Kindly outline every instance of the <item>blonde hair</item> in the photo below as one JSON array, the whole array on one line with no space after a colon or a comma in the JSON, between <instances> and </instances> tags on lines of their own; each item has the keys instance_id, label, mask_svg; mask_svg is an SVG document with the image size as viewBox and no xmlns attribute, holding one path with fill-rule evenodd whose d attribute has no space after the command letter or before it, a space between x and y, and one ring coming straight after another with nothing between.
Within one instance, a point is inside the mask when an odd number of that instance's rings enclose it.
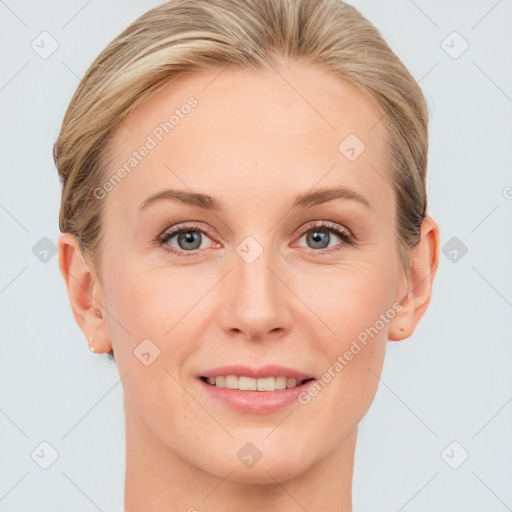
<instances>
[{"instance_id":1,"label":"blonde hair","mask_svg":"<svg viewBox=\"0 0 512 512\"><path fill-rule=\"evenodd\" d=\"M91 65L82 79L67 109L53 153L62 184L59 226L61 231L75 234L85 255L91 260L100 276L101 231L103 202L94 196L94 190L104 183L109 164L109 147L115 130L131 111L179 75L209 68L247 68L260 69L290 60L317 64L359 88L380 110L386 135L387 160L384 164L396 196L396 241L403 266L409 266L409 249L419 241L421 223L427 212L426 175L428 144L428 111L422 91L405 66L386 43L376 28L353 7L339 0L170 0L143 14L107 45Z\"/></svg>"}]
</instances>

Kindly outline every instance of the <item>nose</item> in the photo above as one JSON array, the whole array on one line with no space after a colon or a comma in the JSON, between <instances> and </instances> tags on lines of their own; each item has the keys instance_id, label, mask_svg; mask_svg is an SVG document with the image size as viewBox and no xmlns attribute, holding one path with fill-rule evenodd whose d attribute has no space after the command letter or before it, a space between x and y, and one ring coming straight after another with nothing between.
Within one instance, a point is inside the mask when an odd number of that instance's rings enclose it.
<instances>
[{"instance_id":1,"label":"nose","mask_svg":"<svg viewBox=\"0 0 512 512\"><path fill-rule=\"evenodd\" d=\"M292 315L290 309L293 294L287 286L285 272L272 256L270 250L262 253L254 261L249 262L235 253L233 258L234 267L222 282L222 290L219 291L225 299L219 312L221 326L228 335L234 337L246 338L252 341L260 341L270 338L274 339L283 337L290 331L292 323Z\"/></svg>"}]
</instances>

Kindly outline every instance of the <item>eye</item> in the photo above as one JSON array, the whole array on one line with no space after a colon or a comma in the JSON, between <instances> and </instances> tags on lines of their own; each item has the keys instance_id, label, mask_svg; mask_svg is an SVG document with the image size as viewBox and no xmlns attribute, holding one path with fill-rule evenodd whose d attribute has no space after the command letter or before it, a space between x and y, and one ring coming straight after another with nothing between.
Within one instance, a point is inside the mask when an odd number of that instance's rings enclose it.
<instances>
[{"instance_id":1,"label":"eye","mask_svg":"<svg viewBox=\"0 0 512 512\"><path fill-rule=\"evenodd\" d=\"M339 244L332 250L335 251L343 249L345 245L354 245L354 238L350 231L342 226L328 221L318 221L318 222L301 234L301 240L304 236L308 245L318 253L331 252L332 246L328 246L332 240L330 233L333 233L344 242L341 245Z\"/></svg>"},{"instance_id":2,"label":"eye","mask_svg":"<svg viewBox=\"0 0 512 512\"><path fill-rule=\"evenodd\" d=\"M207 231L204 227L198 224L186 225L188 226L178 225L160 235L157 240L160 246L165 250L169 252L181 255L185 253L205 248L202 243L205 235L208 239L209 237ZM176 246L170 243L175 239Z\"/></svg>"},{"instance_id":3,"label":"eye","mask_svg":"<svg viewBox=\"0 0 512 512\"><path fill-rule=\"evenodd\" d=\"M166 231L157 238L156 243L166 251L181 256L192 256L197 254L197 250L206 248L203 243L204 237L212 239L209 235L209 230L200 224L193 224L187 225L179 224ZM299 240L305 237L307 243L316 253L333 252L341 250L347 245L355 245L355 238L349 230L338 224L328 221L318 221L303 232ZM333 240L331 232L343 242L334 246L330 245ZM217 247L221 244L215 244Z\"/></svg>"}]
</instances>

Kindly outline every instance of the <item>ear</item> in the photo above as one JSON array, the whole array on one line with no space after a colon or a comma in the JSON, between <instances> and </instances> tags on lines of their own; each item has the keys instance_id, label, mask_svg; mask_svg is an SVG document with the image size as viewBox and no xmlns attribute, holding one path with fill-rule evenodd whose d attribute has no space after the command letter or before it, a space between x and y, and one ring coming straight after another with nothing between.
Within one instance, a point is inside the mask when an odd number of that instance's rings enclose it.
<instances>
[{"instance_id":1,"label":"ear","mask_svg":"<svg viewBox=\"0 0 512 512\"><path fill-rule=\"evenodd\" d=\"M428 307L431 298L433 283L439 263L440 253L440 237L439 226L433 218L427 215L422 222L420 230L420 240L410 249L410 266L406 275L404 275L407 285L400 290L400 296L396 297L397 302L401 302L402 308L391 321L388 333L388 339L392 341L399 341L410 337L413 333Z\"/></svg>"},{"instance_id":2,"label":"ear","mask_svg":"<svg viewBox=\"0 0 512 512\"><path fill-rule=\"evenodd\" d=\"M88 341L92 338L92 342L88 342L94 349L95 354L107 352L112 348L108 334L105 310L103 304L103 294L101 284L92 267L87 265L83 258L77 237L70 233L61 233L58 243L59 257L59 266L66 285L71 306L75 319Z\"/></svg>"}]
</instances>

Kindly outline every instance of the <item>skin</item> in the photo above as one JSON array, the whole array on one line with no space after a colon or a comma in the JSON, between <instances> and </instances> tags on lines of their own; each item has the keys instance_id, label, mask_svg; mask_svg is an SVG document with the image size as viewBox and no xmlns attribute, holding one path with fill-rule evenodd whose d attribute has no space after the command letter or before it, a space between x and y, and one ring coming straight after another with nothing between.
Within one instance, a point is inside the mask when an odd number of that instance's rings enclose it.
<instances>
[{"instance_id":1,"label":"skin","mask_svg":"<svg viewBox=\"0 0 512 512\"><path fill-rule=\"evenodd\" d=\"M199 104L103 199L105 207L100 273L82 262L76 237L66 232L59 239L59 261L76 321L100 354L113 348L124 391L127 445L125 512L140 510L255 511L351 511L351 490L357 427L375 397L388 340L408 339L428 307L439 259L439 227L430 216L421 225L421 241L410 251L411 267L406 273L398 257L395 233L395 196L385 177L382 115L356 87L312 64L289 63L274 71L210 70L180 78L132 111L115 135L109 177L168 115L194 95ZM306 406L295 401L273 414L242 414L208 397L197 377L202 370L239 362L255 367L273 363L300 369L318 379L350 346L356 336L400 300L403 307ZM306 209L289 210L295 194L341 184L368 198L371 208L352 200L340 199ZM177 223L197 221L206 229L200 248L192 251L175 236L166 244L196 255L174 255L153 242L161 233ZM215 213L169 200L156 201L142 210L138 206L149 196L167 188L207 193L223 204L223 211ZM333 221L358 235L358 245L350 245L331 231L326 254L304 236L314 230L313 221ZM355 161L349 161L337 148L349 133L357 134L367 148ZM147 367L134 356L135 348L147 337L159 348L160 356ZM250 235L262 246L263 253L249 265L235 250ZM235 454L250 441L263 455L252 468L245 467Z\"/></svg>"}]
</instances>

